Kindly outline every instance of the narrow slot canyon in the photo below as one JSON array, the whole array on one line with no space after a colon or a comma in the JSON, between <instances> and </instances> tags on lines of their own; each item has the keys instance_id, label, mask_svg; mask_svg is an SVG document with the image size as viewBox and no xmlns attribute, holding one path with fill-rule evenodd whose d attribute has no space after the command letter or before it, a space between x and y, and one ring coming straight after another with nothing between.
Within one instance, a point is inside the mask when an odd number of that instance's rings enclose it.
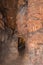
<instances>
[{"instance_id":1,"label":"narrow slot canyon","mask_svg":"<svg viewBox=\"0 0 43 65\"><path fill-rule=\"evenodd\" d=\"M43 0L0 0L0 65L43 65Z\"/></svg>"}]
</instances>

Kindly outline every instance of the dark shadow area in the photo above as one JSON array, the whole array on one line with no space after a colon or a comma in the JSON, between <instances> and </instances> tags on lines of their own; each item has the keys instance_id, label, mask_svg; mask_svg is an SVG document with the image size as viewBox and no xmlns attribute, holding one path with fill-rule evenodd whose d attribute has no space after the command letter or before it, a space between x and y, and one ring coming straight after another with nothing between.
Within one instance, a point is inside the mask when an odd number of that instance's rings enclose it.
<instances>
[{"instance_id":1,"label":"dark shadow area","mask_svg":"<svg viewBox=\"0 0 43 65\"><path fill-rule=\"evenodd\" d=\"M3 20L4 24L5 27L4 28L5 28L5 32L7 28L9 28L12 29L13 32L12 34L14 34L14 32L16 29L17 26L16 26L16 21L17 19L16 19L16 16L17 16L17 10L18 10L18 0L7 0L5 1L5 0L0 0L0 12L2 14L2 20ZM10 18L12 17L13 19ZM7 5L8 5L8 8ZM10 15L10 14L12 14ZM11 15L13 15L11 16ZM14 1L14 2L13 2ZM10 13L11 12L11 13ZM9 13L9 14L8 13Z\"/></svg>"},{"instance_id":2,"label":"dark shadow area","mask_svg":"<svg viewBox=\"0 0 43 65\"><path fill-rule=\"evenodd\" d=\"M18 51L20 55L24 55L25 49L25 42L23 38L22 37L18 37Z\"/></svg>"}]
</instances>

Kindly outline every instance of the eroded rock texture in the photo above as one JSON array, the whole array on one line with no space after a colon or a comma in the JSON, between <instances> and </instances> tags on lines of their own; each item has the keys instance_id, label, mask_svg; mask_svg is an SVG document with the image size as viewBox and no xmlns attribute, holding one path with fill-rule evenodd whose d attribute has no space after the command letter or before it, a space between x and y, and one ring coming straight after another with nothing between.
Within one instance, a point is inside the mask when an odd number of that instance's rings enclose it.
<instances>
[{"instance_id":1,"label":"eroded rock texture","mask_svg":"<svg viewBox=\"0 0 43 65\"><path fill-rule=\"evenodd\" d=\"M43 0L0 0L0 65L43 65Z\"/></svg>"}]
</instances>

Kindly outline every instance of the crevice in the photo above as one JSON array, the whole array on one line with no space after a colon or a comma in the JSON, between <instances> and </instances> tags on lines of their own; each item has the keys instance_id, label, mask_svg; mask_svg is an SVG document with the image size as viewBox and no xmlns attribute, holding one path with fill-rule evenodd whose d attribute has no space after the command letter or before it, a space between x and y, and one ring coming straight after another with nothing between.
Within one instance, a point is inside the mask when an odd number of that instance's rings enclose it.
<instances>
[{"instance_id":1,"label":"crevice","mask_svg":"<svg viewBox=\"0 0 43 65\"><path fill-rule=\"evenodd\" d=\"M23 38L22 37L18 37L18 51L20 55L24 55L25 49L25 42Z\"/></svg>"}]
</instances>

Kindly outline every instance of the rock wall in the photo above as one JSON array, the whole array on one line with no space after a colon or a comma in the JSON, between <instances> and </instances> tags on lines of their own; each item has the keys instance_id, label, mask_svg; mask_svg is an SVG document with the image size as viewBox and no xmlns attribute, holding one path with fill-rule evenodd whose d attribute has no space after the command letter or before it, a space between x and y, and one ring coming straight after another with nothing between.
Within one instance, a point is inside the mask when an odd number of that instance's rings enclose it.
<instances>
[{"instance_id":1,"label":"rock wall","mask_svg":"<svg viewBox=\"0 0 43 65\"><path fill-rule=\"evenodd\" d=\"M0 0L0 65L43 65L43 0Z\"/></svg>"}]
</instances>

